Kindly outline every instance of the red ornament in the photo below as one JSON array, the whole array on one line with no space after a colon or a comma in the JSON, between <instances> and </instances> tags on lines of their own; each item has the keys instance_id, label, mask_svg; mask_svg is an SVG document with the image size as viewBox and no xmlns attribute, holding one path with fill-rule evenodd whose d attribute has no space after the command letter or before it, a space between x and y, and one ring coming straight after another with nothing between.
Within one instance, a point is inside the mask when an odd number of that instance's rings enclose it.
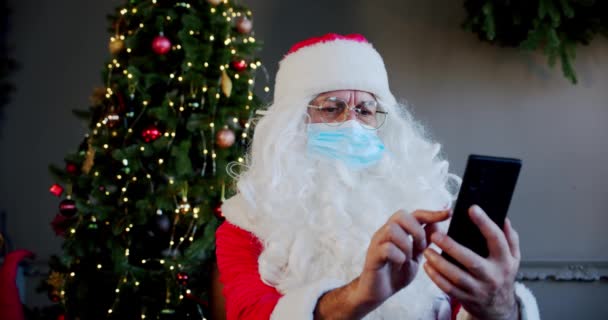
<instances>
[{"instance_id":1,"label":"red ornament","mask_svg":"<svg viewBox=\"0 0 608 320\"><path fill-rule=\"evenodd\" d=\"M232 146L234 144L235 140L235 136L234 132L226 127L224 127L224 128L218 131L216 135L216 141L217 145L221 148L228 148Z\"/></svg>"},{"instance_id":2,"label":"red ornament","mask_svg":"<svg viewBox=\"0 0 608 320\"><path fill-rule=\"evenodd\" d=\"M185 286L186 285L187 285L189 278L188 274L184 272L178 272L177 275L177 279L178 283Z\"/></svg>"},{"instance_id":3,"label":"red ornament","mask_svg":"<svg viewBox=\"0 0 608 320\"><path fill-rule=\"evenodd\" d=\"M54 184L50 187L49 191L54 195L58 197L63 193L64 188L58 184Z\"/></svg>"},{"instance_id":4,"label":"red ornament","mask_svg":"<svg viewBox=\"0 0 608 320\"><path fill-rule=\"evenodd\" d=\"M72 224L71 219L61 214L56 214L55 218L52 220L51 224L52 228L56 235L57 236L61 237L65 237L67 228Z\"/></svg>"},{"instance_id":5,"label":"red ornament","mask_svg":"<svg viewBox=\"0 0 608 320\"><path fill-rule=\"evenodd\" d=\"M64 199L61 203L60 201L59 209L62 215L66 216L67 217L71 217L75 215L76 211L76 204L74 200L70 199Z\"/></svg>"},{"instance_id":6,"label":"red ornament","mask_svg":"<svg viewBox=\"0 0 608 320\"><path fill-rule=\"evenodd\" d=\"M75 164L71 163L67 163L66 166L66 172L70 174L76 174L78 170L78 168Z\"/></svg>"},{"instance_id":7,"label":"red ornament","mask_svg":"<svg viewBox=\"0 0 608 320\"><path fill-rule=\"evenodd\" d=\"M247 62L244 60L236 60L231 62L232 67L238 72L244 71L247 67Z\"/></svg>"},{"instance_id":8,"label":"red ornament","mask_svg":"<svg viewBox=\"0 0 608 320\"><path fill-rule=\"evenodd\" d=\"M223 214L222 213L222 208L221 210L222 203L220 202L214 209L214 215L219 219L223 220L224 218Z\"/></svg>"},{"instance_id":9,"label":"red ornament","mask_svg":"<svg viewBox=\"0 0 608 320\"><path fill-rule=\"evenodd\" d=\"M239 33L244 34L249 34L252 29L252 21L245 17L240 17L236 22L236 28Z\"/></svg>"},{"instance_id":10,"label":"red ornament","mask_svg":"<svg viewBox=\"0 0 608 320\"><path fill-rule=\"evenodd\" d=\"M150 142L155 140L162 136L162 134L158 128L153 125L151 125L142 131L141 135L145 142Z\"/></svg>"},{"instance_id":11,"label":"red ornament","mask_svg":"<svg viewBox=\"0 0 608 320\"><path fill-rule=\"evenodd\" d=\"M159 55L163 55L169 52L171 48L171 43L168 38L162 35L162 34L158 36L157 36L153 39L152 46L153 51L157 54Z\"/></svg>"}]
</instances>

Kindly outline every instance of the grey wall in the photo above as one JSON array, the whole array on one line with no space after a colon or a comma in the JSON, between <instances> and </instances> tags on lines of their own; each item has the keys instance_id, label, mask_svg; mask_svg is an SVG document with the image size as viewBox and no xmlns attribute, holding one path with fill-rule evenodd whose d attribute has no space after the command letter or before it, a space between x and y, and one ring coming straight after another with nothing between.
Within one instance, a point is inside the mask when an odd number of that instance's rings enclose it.
<instances>
[{"instance_id":1,"label":"grey wall","mask_svg":"<svg viewBox=\"0 0 608 320\"><path fill-rule=\"evenodd\" d=\"M477 153L521 157L525 162L510 212L514 226L521 235L524 261L608 261L608 236L604 235L608 220L608 149L605 141L608 136L608 41L600 38L589 47L579 48L576 65L581 83L575 87L562 77L560 71L548 69L542 56L488 46L477 41L476 37L458 29L464 14L460 1L428 1L394 0L388 1L250 0L245 2L253 11L256 36L266 44L261 54L272 77L281 57L295 41L329 32L365 34L384 56L395 95L410 102L417 118L427 124L434 137L443 144L453 171L461 175L468 153ZM15 78L19 90L5 114L0 141L0 206L9 212L9 229L17 245L35 251L42 260L59 249L59 242L48 226L56 211L58 201L46 191L52 182L47 173L48 162L60 163L65 153L76 148L86 130L69 112L73 108L84 108L94 87L101 85L100 72L107 54L106 14L120 1L31 1L13 1L13 31L17 57L23 66ZM606 282L534 282L529 285L535 290L545 319L570 319L576 314L585 319L600 319L608 314L608 307L603 301L608 293ZM568 301L567 312L563 311L564 301Z\"/></svg>"}]
</instances>

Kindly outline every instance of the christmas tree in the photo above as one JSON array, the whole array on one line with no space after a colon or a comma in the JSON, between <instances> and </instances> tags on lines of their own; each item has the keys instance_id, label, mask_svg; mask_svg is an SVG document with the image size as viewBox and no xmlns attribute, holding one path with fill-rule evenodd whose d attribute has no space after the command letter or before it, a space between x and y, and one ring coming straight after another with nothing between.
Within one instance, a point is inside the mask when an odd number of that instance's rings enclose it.
<instances>
[{"instance_id":1,"label":"christmas tree","mask_svg":"<svg viewBox=\"0 0 608 320\"><path fill-rule=\"evenodd\" d=\"M242 162L251 129L251 121L260 99L254 94L255 72L262 64L255 56L260 46L253 36L251 11L230 0L165 1L161 0L129 0L110 16L110 57L102 72L105 87L94 92L90 109L75 111L77 116L87 121L89 130L77 151L65 157L65 164L50 167L58 182L51 187L51 192L62 199L53 225L56 232L64 237L61 255L51 258L51 272L42 289L48 290L49 297L63 307L67 319L200 319L207 315L210 273L214 257L214 234L222 219L220 205L229 194L231 164Z\"/></svg>"}]
</instances>

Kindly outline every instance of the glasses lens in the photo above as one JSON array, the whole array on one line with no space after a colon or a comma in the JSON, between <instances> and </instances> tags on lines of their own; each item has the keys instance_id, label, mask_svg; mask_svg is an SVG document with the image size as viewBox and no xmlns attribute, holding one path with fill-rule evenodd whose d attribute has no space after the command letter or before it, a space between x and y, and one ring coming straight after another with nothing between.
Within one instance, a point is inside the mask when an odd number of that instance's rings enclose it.
<instances>
[{"instance_id":1,"label":"glasses lens","mask_svg":"<svg viewBox=\"0 0 608 320\"><path fill-rule=\"evenodd\" d=\"M345 120L343 120L346 107L346 103L340 100L330 98L330 99L325 100L317 111L318 111L321 118L325 123L332 125L338 125Z\"/></svg>"}]
</instances>

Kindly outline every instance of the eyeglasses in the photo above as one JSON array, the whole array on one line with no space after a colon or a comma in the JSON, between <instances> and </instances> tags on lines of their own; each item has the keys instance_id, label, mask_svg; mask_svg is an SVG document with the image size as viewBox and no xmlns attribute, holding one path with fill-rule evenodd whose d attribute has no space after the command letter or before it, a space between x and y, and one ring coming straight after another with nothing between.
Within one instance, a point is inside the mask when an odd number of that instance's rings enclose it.
<instances>
[{"instance_id":1,"label":"eyeglasses","mask_svg":"<svg viewBox=\"0 0 608 320\"><path fill-rule=\"evenodd\" d=\"M346 121L351 110L355 111L356 117L364 126L366 128L375 130L382 126L387 116L388 112L381 108L376 100L372 100L364 101L352 107L343 99L336 97L329 97L322 101L320 105L308 105L307 107L311 109L311 117L320 119L325 123L331 126L339 126Z\"/></svg>"}]
</instances>

